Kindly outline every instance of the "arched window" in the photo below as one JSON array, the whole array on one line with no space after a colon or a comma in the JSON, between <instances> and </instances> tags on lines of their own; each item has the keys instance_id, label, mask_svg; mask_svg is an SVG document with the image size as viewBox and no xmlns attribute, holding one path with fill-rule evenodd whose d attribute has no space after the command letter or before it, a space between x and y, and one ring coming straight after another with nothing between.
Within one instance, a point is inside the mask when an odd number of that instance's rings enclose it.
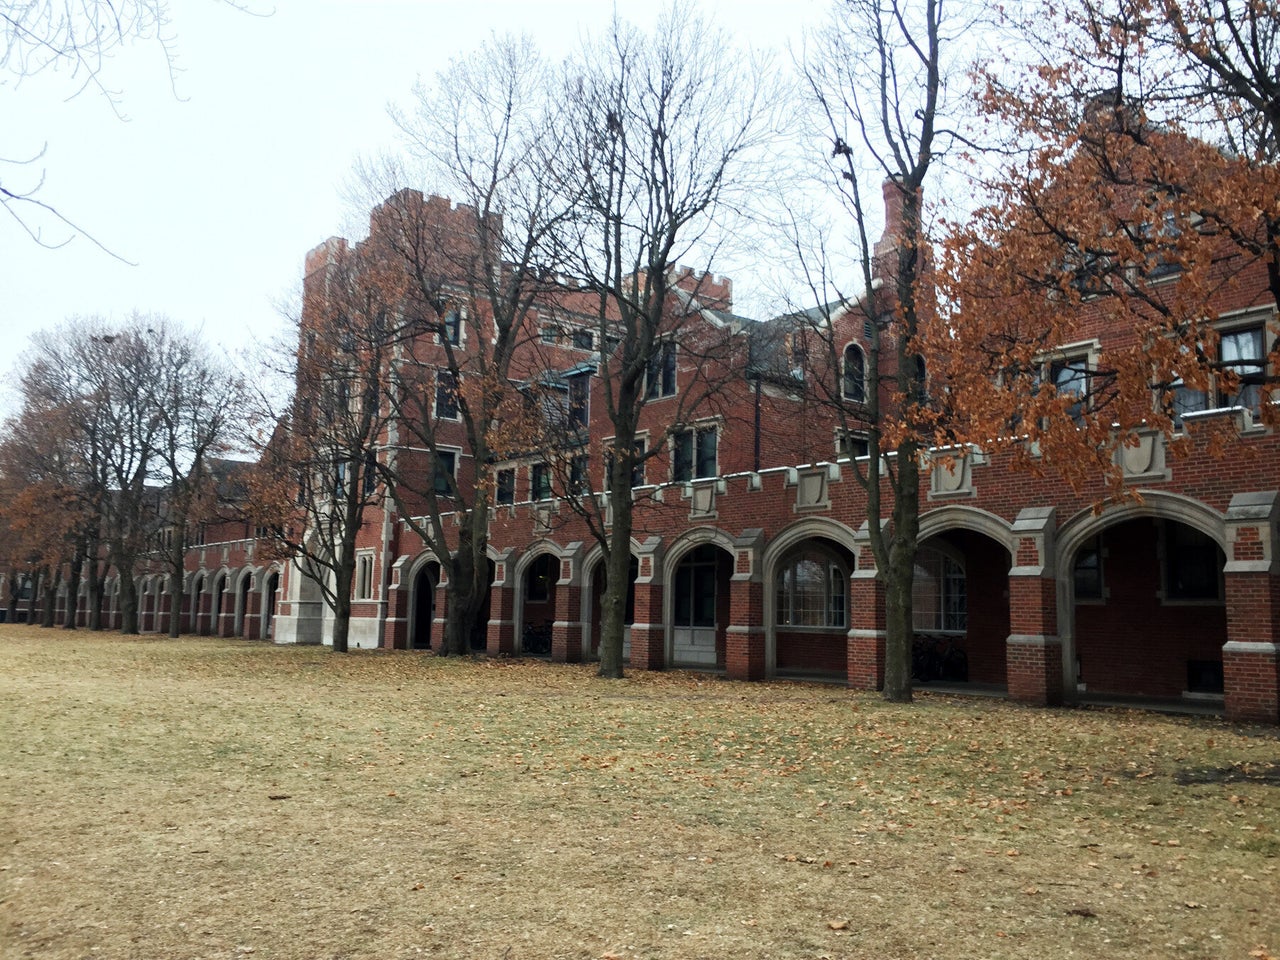
<instances>
[{"instance_id":1,"label":"arched window","mask_svg":"<svg viewBox=\"0 0 1280 960\"><path fill-rule=\"evenodd\" d=\"M861 348L856 344L849 344L844 351L843 378L843 395L845 400L856 403L864 403L866 399L866 371L865 356Z\"/></svg>"},{"instance_id":2,"label":"arched window","mask_svg":"<svg viewBox=\"0 0 1280 960\"><path fill-rule=\"evenodd\" d=\"M777 624L781 626L820 627L845 627L847 623L847 587L849 574L842 564L826 553L815 549L805 549L790 555L779 570L777 576Z\"/></svg>"},{"instance_id":3,"label":"arched window","mask_svg":"<svg viewBox=\"0 0 1280 960\"><path fill-rule=\"evenodd\" d=\"M963 566L953 558L939 551L923 548L918 552L914 570L913 589L913 626L917 632L964 632L967 627L967 605L965 572Z\"/></svg>"}]
</instances>

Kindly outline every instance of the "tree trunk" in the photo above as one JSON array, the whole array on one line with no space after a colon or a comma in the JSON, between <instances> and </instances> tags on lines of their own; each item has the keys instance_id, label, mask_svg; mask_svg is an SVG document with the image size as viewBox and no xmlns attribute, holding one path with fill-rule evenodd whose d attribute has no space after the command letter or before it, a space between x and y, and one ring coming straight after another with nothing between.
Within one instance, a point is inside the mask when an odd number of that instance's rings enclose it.
<instances>
[{"instance_id":1,"label":"tree trunk","mask_svg":"<svg viewBox=\"0 0 1280 960\"><path fill-rule=\"evenodd\" d=\"M170 597L169 638L179 638L182 624L181 619L183 603L186 595L185 584L185 536L174 536L175 546L170 561L169 587ZM177 528L180 534L186 527L185 515Z\"/></svg>"},{"instance_id":2,"label":"tree trunk","mask_svg":"<svg viewBox=\"0 0 1280 960\"><path fill-rule=\"evenodd\" d=\"M912 701L913 593L914 570L918 547L919 515L919 451L917 443L907 442L898 446L896 462L898 470L895 482L891 537L889 546L886 585L886 656L883 698L892 702L908 702Z\"/></svg>"},{"instance_id":3,"label":"tree trunk","mask_svg":"<svg viewBox=\"0 0 1280 960\"><path fill-rule=\"evenodd\" d=\"M631 556L632 506L630 485L614 482L609 495L613 522L610 532L610 548L607 560L605 590L601 605L601 636L599 648L600 659L598 674L601 678L619 679L624 676L622 652L626 598L628 594Z\"/></svg>"},{"instance_id":4,"label":"tree trunk","mask_svg":"<svg viewBox=\"0 0 1280 960\"><path fill-rule=\"evenodd\" d=\"M54 627L56 616L57 589L61 580L61 568L59 564L56 575L47 570L42 574L42 579L45 583L41 624L45 628Z\"/></svg>"},{"instance_id":5,"label":"tree trunk","mask_svg":"<svg viewBox=\"0 0 1280 960\"><path fill-rule=\"evenodd\" d=\"M119 582L120 586L119 590L121 621L121 634L139 634L139 620L137 584L131 576L121 574Z\"/></svg>"},{"instance_id":6,"label":"tree trunk","mask_svg":"<svg viewBox=\"0 0 1280 960\"><path fill-rule=\"evenodd\" d=\"M892 563L885 584L886 626L886 642L883 699L893 702L909 702L913 699L912 680L912 646L914 637L911 602L913 564L908 564L904 573L900 560ZM905 556L905 551L893 550L895 558Z\"/></svg>"},{"instance_id":7,"label":"tree trunk","mask_svg":"<svg viewBox=\"0 0 1280 960\"><path fill-rule=\"evenodd\" d=\"M348 645L350 618L350 602L339 599L338 607L335 611L332 642L332 648L335 653L348 653Z\"/></svg>"},{"instance_id":8,"label":"tree trunk","mask_svg":"<svg viewBox=\"0 0 1280 960\"><path fill-rule=\"evenodd\" d=\"M79 592L84 561L82 552L78 548L70 563L68 583L67 601L64 613L63 629L72 630L77 629L77 623L79 604Z\"/></svg>"}]
</instances>

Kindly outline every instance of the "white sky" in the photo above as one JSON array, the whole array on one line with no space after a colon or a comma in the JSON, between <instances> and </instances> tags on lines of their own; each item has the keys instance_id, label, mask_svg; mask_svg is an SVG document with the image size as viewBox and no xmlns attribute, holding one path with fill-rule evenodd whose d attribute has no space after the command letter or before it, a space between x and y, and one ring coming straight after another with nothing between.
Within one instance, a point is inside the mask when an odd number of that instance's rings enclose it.
<instances>
[{"instance_id":1,"label":"white sky","mask_svg":"<svg viewBox=\"0 0 1280 960\"><path fill-rule=\"evenodd\" d=\"M207 339L232 351L255 338L267 342L282 328L279 307L299 289L305 251L345 228L354 219L339 192L357 156L396 146L386 104L407 99L416 76L431 77L454 53L477 47L492 31L532 34L546 54L558 59L575 48L582 34L605 25L614 7L603 0L342 0L278 0L271 16L253 17L213 0L180 0L172 13L179 72L174 92L161 51L154 44L118 50L103 72L109 87L120 91L123 120L92 90L68 99L78 86L64 71L24 79L0 75L0 157L11 159L48 151L30 173L45 172L39 198L55 206L132 266L114 259L81 236L56 249L42 248L0 214L0 412L11 408L15 363L31 334L77 314L123 319L136 309L202 327ZM701 0L695 4L749 45L782 49L829 10L829 0ZM648 28L659 4L620 2L622 15ZM65 240L68 231L46 223L46 240ZM6 186L21 185L21 175L6 167ZM270 0L246 0L253 8L266 9Z\"/></svg>"}]
</instances>

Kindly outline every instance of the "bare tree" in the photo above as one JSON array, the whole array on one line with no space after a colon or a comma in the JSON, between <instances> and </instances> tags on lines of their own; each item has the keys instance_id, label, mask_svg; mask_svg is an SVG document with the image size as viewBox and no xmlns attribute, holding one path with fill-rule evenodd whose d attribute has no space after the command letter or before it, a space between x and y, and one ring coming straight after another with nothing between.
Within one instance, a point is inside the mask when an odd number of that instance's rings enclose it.
<instances>
[{"instance_id":1,"label":"bare tree","mask_svg":"<svg viewBox=\"0 0 1280 960\"><path fill-rule=\"evenodd\" d=\"M37 335L22 381L25 409L41 416L52 428L45 440L65 448L60 455L84 521L75 527L79 554L90 567L91 626L100 596L99 553L101 549L118 575L122 631L138 632L138 599L135 578L140 566L155 550L157 532L163 527L166 476L163 452L166 421L181 414L162 406L175 398L157 389L176 349L197 355L200 347L174 332L171 323L162 317L136 315L119 327L94 319L70 322L59 330ZM202 384L194 376L187 390Z\"/></svg>"},{"instance_id":2,"label":"bare tree","mask_svg":"<svg viewBox=\"0 0 1280 960\"><path fill-rule=\"evenodd\" d=\"M251 424L246 420L246 393L239 376L217 360L200 339L166 325L157 327L153 342L153 375L146 386L160 425L155 444L155 478L162 491L162 509L155 547L168 571L170 599L169 635L176 638L180 632L186 557L194 529L217 509L217 480L211 469L214 460L245 448Z\"/></svg>"},{"instance_id":3,"label":"bare tree","mask_svg":"<svg viewBox=\"0 0 1280 960\"><path fill-rule=\"evenodd\" d=\"M88 89L101 96L118 115L121 95L104 78L105 65L117 51L135 42L158 45L169 67L169 83L174 80L174 37L168 0L12 0L0 7L0 72L20 80L48 71L65 70L74 85L67 97L71 99ZM48 144L22 153L8 154L9 146L0 147L0 208L35 242L50 247L62 246L78 233L106 251L102 245L59 208L39 196L45 179L41 165ZM57 240L45 234L46 223L68 232ZM249 7L234 0L223 1L245 11Z\"/></svg>"},{"instance_id":4,"label":"bare tree","mask_svg":"<svg viewBox=\"0 0 1280 960\"><path fill-rule=\"evenodd\" d=\"M290 368L264 373L264 383L274 380L273 374L292 378L293 390L286 413L272 409L270 398L262 397L263 418L279 425L267 442L260 447L258 465L249 478L247 510L281 555L292 559L301 575L317 589L331 613L333 651L347 653L355 564L355 545L367 509L383 501L377 461L391 418L384 385L399 333L389 306L385 267L361 249L335 239L310 256L295 353L285 361Z\"/></svg>"},{"instance_id":5,"label":"bare tree","mask_svg":"<svg viewBox=\"0 0 1280 960\"><path fill-rule=\"evenodd\" d=\"M965 26L946 0L912 4L896 0L850 0L839 5L826 29L814 38L815 54L801 66L829 151L828 175L851 233L857 277L852 286L838 278L838 252L821 243L813 250L798 239L801 267L816 306L791 318L808 369L804 387L811 401L834 415L841 436L867 456L850 458L850 467L866 494L871 549L886 592L886 652L883 694L888 700L909 701L912 696L912 582L918 543L920 455L940 434L939 415L926 390L926 373L916 334L935 308L924 204L925 186L933 179L939 157L955 144L956 134L942 125L948 113L950 42ZM852 338L867 343L860 369L850 369L843 345ZM883 192L886 210L883 241L873 244L869 234Z\"/></svg>"},{"instance_id":6,"label":"bare tree","mask_svg":"<svg viewBox=\"0 0 1280 960\"><path fill-rule=\"evenodd\" d=\"M566 72L564 132L552 173L575 200L575 217L559 236L559 260L591 299L600 374L593 394L602 401L610 437L604 445L608 522L591 525L605 555L606 587L603 597L599 672L602 677L621 677L624 616L631 555L634 480L643 461L665 450L664 433L642 450L636 445L645 402L666 392L660 380L681 349L689 348L688 369L696 369L697 344L681 340L688 317L700 310L699 293L710 300L708 290L677 290L676 265L692 262L709 265L715 256L717 234L761 170L750 167L753 152L763 141L765 110L759 69L686 7L672 6L648 35L618 19ZM667 422L667 432L683 428L687 404Z\"/></svg>"},{"instance_id":7,"label":"bare tree","mask_svg":"<svg viewBox=\"0 0 1280 960\"><path fill-rule=\"evenodd\" d=\"M529 336L531 319L554 271L546 237L564 218L572 200L553 190L545 172L551 158L550 133L555 113L549 72L529 39L495 39L474 53L454 61L429 84L418 84L411 107L394 114L412 158L421 166L420 176L455 202L404 189L376 210L368 246L400 278L394 290L402 326L386 392L396 431L379 463L401 516L439 562L447 578L448 618L440 653L460 654L483 643L490 576L487 552L495 463L503 450L519 443L508 408L518 400L511 366ZM397 164L384 164L379 171L365 171L365 187L380 184L384 190L407 176Z\"/></svg>"}]
</instances>

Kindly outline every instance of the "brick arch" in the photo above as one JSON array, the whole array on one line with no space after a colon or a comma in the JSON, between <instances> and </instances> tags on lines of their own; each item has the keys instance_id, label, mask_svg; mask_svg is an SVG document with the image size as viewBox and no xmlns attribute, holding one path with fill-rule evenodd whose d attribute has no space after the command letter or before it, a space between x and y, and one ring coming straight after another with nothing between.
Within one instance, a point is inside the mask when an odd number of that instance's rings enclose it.
<instances>
[{"instance_id":1,"label":"brick arch","mask_svg":"<svg viewBox=\"0 0 1280 960\"><path fill-rule=\"evenodd\" d=\"M1111 502L1099 512L1088 509L1082 510L1061 525L1058 533L1056 555L1057 569L1061 578L1064 570L1069 571L1076 552L1083 543L1108 528L1130 520L1145 517L1156 517L1173 520L1194 528L1214 540L1226 553L1227 545L1225 515L1194 498L1164 491L1145 490L1138 492L1142 501Z\"/></svg>"},{"instance_id":2,"label":"brick arch","mask_svg":"<svg viewBox=\"0 0 1280 960\"><path fill-rule=\"evenodd\" d=\"M1062 646L1063 688L1069 698L1075 695L1076 687L1076 666L1080 651L1080 642L1077 634L1074 561L1081 546L1104 531L1130 521L1145 518L1160 518L1183 524L1198 531L1213 540L1228 555L1225 515L1199 500L1184 495L1156 490L1138 490L1141 500L1109 502L1099 513L1087 508L1074 515L1059 528L1054 551L1059 634Z\"/></svg>"},{"instance_id":3,"label":"brick arch","mask_svg":"<svg viewBox=\"0 0 1280 960\"><path fill-rule=\"evenodd\" d=\"M771 677L776 673L778 632L777 625L777 597L776 582L780 563L798 547L810 541L818 541L834 545L836 554L845 553L850 574L856 567L857 548L855 531L846 525L828 517L809 517L789 525L772 538L764 549L761 565L763 580L763 613L765 637L765 675ZM844 630L848 630L852 615L850 608L851 592L846 581L846 624Z\"/></svg>"},{"instance_id":4,"label":"brick arch","mask_svg":"<svg viewBox=\"0 0 1280 960\"><path fill-rule=\"evenodd\" d=\"M597 542L584 557L581 564L583 587L581 594L580 613L584 656L594 656L597 650L601 632L599 610L602 593L598 595L596 589L596 574L604 560L604 548ZM632 536L629 551L630 557L637 562L645 545Z\"/></svg>"},{"instance_id":5,"label":"brick arch","mask_svg":"<svg viewBox=\"0 0 1280 960\"><path fill-rule=\"evenodd\" d=\"M678 590L676 575L687 555L696 548L709 545L718 548L726 559L726 577L731 575L737 546L733 538L720 528L701 526L686 531L667 548L663 561L663 602L664 658L666 663L679 665L688 658L679 656L680 639L676 634L684 629L676 625L676 594ZM715 662L707 661L709 665L720 665L727 641L729 589L720 590L721 573L717 573L717 611L715 619ZM696 631L690 630L683 635L687 639L696 635Z\"/></svg>"},{"instance_id":6,"label":"brick arch","mask_svg":"<svg viewBox=\"0 0 1280 960\"><path fill-rule=\"evenodd\" d=\"M513 629L516 649L522 653L526 626L526 607L530 601L526 595L526 577L533 563L544 555L549 555L557 561L557 570L556 581L559 577L559 562L562 556L562 548L552 540L542 538L531 543L521 554L511 567L514 586L514 592L512 609L514 616ZM542 618L554 621L554 615L550 610L555 606L553 593Z\"/></svg>"},{"instance_id":7,"label":"brick arch","mask_svg":"<svg viewBox=\"0 0 1280 960\"><path fill-rule=\"evenodd\" d=\"M696 547L706 544L712 544L722 549L732 557L735 553L735 543L732 537L719 528L700 526L685 531L665 549L662 566L663 584L669 584L684 555Z\"/></svg>"},{"instance_id":8,"label":"brick arch","mask_svg":"<svg viewBox=\"0 0 1280 960\"><path fill-rule=\"evenodd\" d=\"M1011 524L995 514L972 507L953 504L937 508L921 516L918 537L919 543L953 530L967 530L981 534L1003 546L1012 558L1016 553L1016 544Z\"/></svg>"}]
</instances>

